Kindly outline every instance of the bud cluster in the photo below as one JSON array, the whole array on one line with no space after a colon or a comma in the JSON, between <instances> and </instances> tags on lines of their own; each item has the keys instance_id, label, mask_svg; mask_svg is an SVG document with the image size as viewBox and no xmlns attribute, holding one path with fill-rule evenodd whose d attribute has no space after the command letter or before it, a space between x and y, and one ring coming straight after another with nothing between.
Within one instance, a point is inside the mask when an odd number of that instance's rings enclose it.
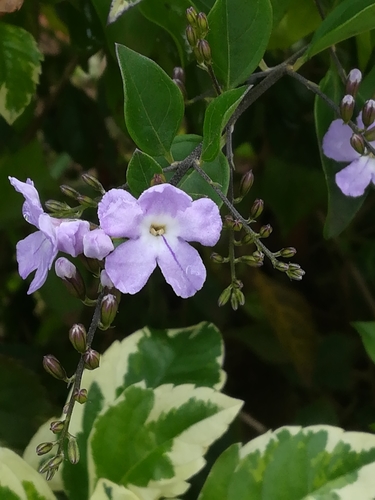
<instances>
[{"instance_id":1,"label":"bud cluster","mask_svg":"<svg viewBox=\"0 0 375 500\"><path fill-rule=\"evenodd\" d=\"M230 301L232 309L236 311L238 307L244 305L245 301L245 297L241 289L243 288L243 283L239 280L235 279L227 288L226 287L219 297L218 302L219 307L223 306Z\"/></svg>"},{"instance_id":2,"label":"bud cluster","mask_svg":"<svg viewBox=\"0 0 375 500\"><path fill-rule=\"evenodd\" d=\"M186 29L186 37L188 42L192 49L196 59L199 65L204 68L210 65L212 60L211 55L211 49L209 44L205 38L209 30L207 16L202 12L197 13L193 7L189 7L186 12L186 17L189 24Z\"/></svg>"}]
</instances>

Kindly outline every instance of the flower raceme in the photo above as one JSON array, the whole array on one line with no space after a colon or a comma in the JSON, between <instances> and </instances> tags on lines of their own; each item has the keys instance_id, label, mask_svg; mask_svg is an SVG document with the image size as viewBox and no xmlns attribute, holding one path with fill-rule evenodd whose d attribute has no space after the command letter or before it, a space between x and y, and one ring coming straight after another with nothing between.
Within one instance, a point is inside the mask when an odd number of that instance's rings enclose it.
<instances>
[{"instance_id":1,"label":"flower raceme","mask_svg":"<svg viewBox=\"0 0 375 500\"><path fill-rule=\"evenodd\" d=\"M178 296L185 298L192 296L201 289L206 277L206 271L199 253L187 242L198 242L206 246L214 246L220 237L222 222L217 205L210 199L203 198L195 201L183 191L169 184L160 184L152 187L143 192L138 200L122 189L112 189L104 195L98 207L98 215L101 229L109 236L115 238L129 238L105 258L105 270L116 288L124 293L135 294L143 288L157 265L159 266L164 277Z\"/></svg>"},{"instance_id":2,"label":"flower raceme","mask_svg":"<svg viewBox=\"0 0 375 500\"><path fill-rule=\"evenodd\" d=\"M371 182L375 185L375 159L371 153L362 155L353 148L350 142L353 133L349 125L345 124L341 118L333 121L324 137L322 146L324 154L329 158L339 162L345 162L349 164L337 173L335 177L336 184L345 195L353 197L357 197L363 195L366 188ZM360 129L364 128L361 113L357 119L357 124ZM375 147L375 141L371 141L370 144ZM375 127L372 126L367 129L370 130Z\"/></svg>"}]
</instances>

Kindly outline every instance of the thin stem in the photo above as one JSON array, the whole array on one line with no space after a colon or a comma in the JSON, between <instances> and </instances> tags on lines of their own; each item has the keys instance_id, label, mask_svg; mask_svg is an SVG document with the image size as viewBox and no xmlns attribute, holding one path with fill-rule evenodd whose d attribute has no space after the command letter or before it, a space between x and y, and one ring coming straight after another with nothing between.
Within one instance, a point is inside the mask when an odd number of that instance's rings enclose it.
<instances>
[{"instance_id":1,"label":"thin stem","mask_svg":"<svg viewBox=\"0 0 375 500\"><path fill-rule=\"evenodd\" d=\"M210 77L214 87L217 94L218 95L220 95L222 92L220 85L217 79L212 66L211 64L207 64L206 67L207 67L207 71Z\"/></svg>"},{"instance_id":2,"label":"thin stem","mask_svg":"<svg viewBox=\"0 0 375 500\"><path fill-rule=\"evenodd\" d=\"M202 144L200 143L185 159L180 162L176 163L176 171L172 178L171 178L170 182L173 186L177 186L177 185L186 173L200 157L202 150Z\"/></svg>"},{"instance_id":3,"label":"thin stem","mask_svg":"<svg viewBox=\"0 0 375 500\"><path fill-rule=\"evenodd\" d=\"M233 160L232 135L233 131L233 127L227 127L226 132L226 156L230 167L229 172L229 178L228 201L233 205L234 196L233 177L233 172L235 168ZM229 258L231 278L232 283L234 283L236 279L235 258L234 231L235 230L231 229L229 235Z\"/></svg>"}]
</instances>

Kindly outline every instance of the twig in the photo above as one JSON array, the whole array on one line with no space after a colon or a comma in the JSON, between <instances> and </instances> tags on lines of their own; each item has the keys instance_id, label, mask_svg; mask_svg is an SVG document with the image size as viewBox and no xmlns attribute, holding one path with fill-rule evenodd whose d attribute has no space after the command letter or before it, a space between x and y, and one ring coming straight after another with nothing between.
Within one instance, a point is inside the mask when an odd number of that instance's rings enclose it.
<instances>
[{"instance_id":1,"label":"twig","mask_svg":"<svg viewBox=\"0 0 375 500\"><path fill-rule=\"evenodd\" d=\"M199 158L201 154L202 150L202 143L200 143L187 157L176 165L176 171L172 178L171 178L170 182L173 186L177 186L177 185L186 173L194 164Z\"/></svg>"},{"instance_id":2,"label":"twig","mask_svg":"<svg viewBox=\"0 0 375 500\"><path fill-rule=\"evenodd\" d=\"M246 424L253 429L259 434L264 434L268 430L266 426L257 420L252 416L248 413L242 410L239 414L239 418Z\"/></svg>"}]
</instances>

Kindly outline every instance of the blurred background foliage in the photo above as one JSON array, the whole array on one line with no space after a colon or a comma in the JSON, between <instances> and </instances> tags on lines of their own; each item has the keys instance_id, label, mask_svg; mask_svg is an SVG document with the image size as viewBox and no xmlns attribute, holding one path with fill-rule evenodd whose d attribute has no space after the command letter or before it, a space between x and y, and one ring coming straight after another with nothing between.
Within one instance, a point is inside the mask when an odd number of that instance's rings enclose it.
<instances>
[{"instance_id":1,"label":"blurred background foliage","mask_svg":"<svg viewBox=\"0 0 375 500\"><path fill-rule=\"evenodd\" d=\"M206 319L215 323L224 335L226 348L227 394L245 400L244 412L231 433L209 452L216 456L233 438L245 441L257 435L249 415L269 429L288 424L326 423L358 430L370 430L375 418L375 372L351 321L375 321L375 196L371 192L351 225L335 239L323 239L327 194L314 127L314 95L294 80L284 77L239 119L234 135L237 186L242 174L252 168L256 183L238 208L246 217L255 198L263 198L266 204L260 223L269 223L275 228L267 243L272 251L291 245L298 249L297 261L307 273L301 282L291 282L266 263L262 269L243 267L239 276L243 281L247 304L236 312L217 306L217 298L229 282L229 269L209 261L211 249L202 249L209 274L204 289L188 301L176 297L157 271L139 295L123 296L115 328L97 334L94 348L103 352L115 339L121 339L144 325L163 328L184 327ZM179 35L185 24L183 13L189 2L178 10L173 1L144 0L110 25L106 24L111 0L29 0L16 12L3 14L0 22L23 27L34 36L44 57L37 93L12 126L0 117L0 360L0 441L21 452L39 425L49 416L59 414L66 397L66 388L43 372L41 361L44 354L55 354L69 370L74 370L78 357L68 341L68 330L73 322L89 324L93 310L71 298L52 271L44 287L32 296L26 295L28 285L18 276L14 245L32 229L21 217L22 197L10 187L7 176L33 179L43 202L49 199L65 201L58 185L67 183L84 194L94 195L79 177L85 171L97 176L106 189L124 184L128 160L135 149L124 124L122 83L114 54L114 42L121 43L155 60L171 77L174 66L183 66L186 73L186 86L189 100L206 91L211 82L186 52ZM273 0L274 30L264 59L270 67L279 63L307 42L321 21L313 0ZM375 63L375 32L370 32L340 43L336 52L346 71L358 66L366 75ZM200 100L188 106L181 132L201 134L206 101ZM303 75L318 84L332 64L326 51L310 60L302 69ZM96 283L78 263L94 296ZM195 5L207 12L214 1L200 0ZM226 255L226 234L214 251ZM332 9L340 1L326 0L323 8ZM174 23L175 16L182 14L182 28ZM95 210L84 212L95 222ZM373 87L365 98L375 98ZM194 487L189 494L194 499Z\"/></svg>"}]
</instances>

